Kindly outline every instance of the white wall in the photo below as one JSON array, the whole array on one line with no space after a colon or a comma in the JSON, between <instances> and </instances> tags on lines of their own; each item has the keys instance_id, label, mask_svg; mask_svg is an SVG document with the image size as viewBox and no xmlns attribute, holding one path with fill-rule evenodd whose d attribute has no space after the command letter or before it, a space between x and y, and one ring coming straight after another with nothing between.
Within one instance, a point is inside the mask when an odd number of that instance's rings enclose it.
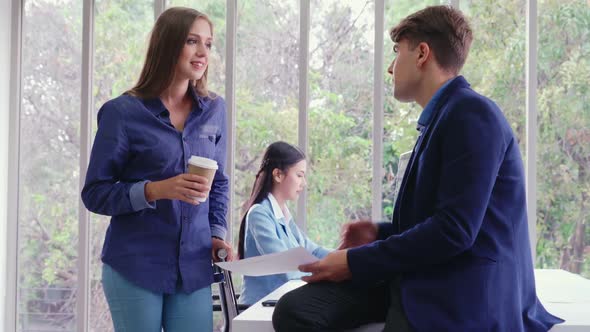
<instances>
[{"instance_id":1,"label":"white wall","mask_svg":"<svg viewBox=\"0 0 590 332\"><path fill-rule=\"evenodd\" d=\"M4 49L5 51L0 52L0 330L2 330L5 320L6 288L7 266L7 226L7 195L8 187L7 183L8 175L8 150L9 128L9 103L10 81L10 60L11 50L10 46L11 20L11 1L7 0L2 0L0 3L0 49Z\"/></svg>"}]
</instances>

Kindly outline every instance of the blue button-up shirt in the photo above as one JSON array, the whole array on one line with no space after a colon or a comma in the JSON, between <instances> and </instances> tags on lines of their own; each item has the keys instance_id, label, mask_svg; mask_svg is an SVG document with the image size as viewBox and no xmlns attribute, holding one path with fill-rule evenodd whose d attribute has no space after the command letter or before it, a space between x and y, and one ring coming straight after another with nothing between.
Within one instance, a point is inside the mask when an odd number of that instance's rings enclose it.
<instances>
[{"instance_id":1,"label":"blue button-up shirt","mask_svg":"<svg viewBox=\"0 0 590 332\"><path fill-rule=\"evenodd\" d=\"M417 123L417 129L421 131L424 128L429 124L432 118L432 114L436 108L437 103L443 94L446 88L456 77L446 81L435 93L421 113Z\"/></svg>"},{"instance_id":2,"label":"blue button-up shirt","mask_svg":"<svg viewBox=\"0 0 590 332\"><path fill-rule=\"evenodd\" d=\"M285 251L292 248L303 247L313 255L321 259L327 255L330 251L319 246L308 238L298 227L287 210L287 216L283 213L278 203L271 193L262 202L251 207L246 216L244 250L245 258ZM298 279L305 274L297 271L287 273L264 276L245 276L241 295L239 299L240 303L253 304L286 282L291 279Z\"/></svg>"},{"instance_id":3,"label":"blue button-up shirt","mask_svg":"<svg viewBox=\"0 0 590 332\"><path fill-rule=\"evenodd\" d=\"M189 293L212 284L211 246L211 236L225 238L228 197L228 179L224 172L226 149L226 113L224 100L220 97L198 97L193 90L189 89L194 100L193 108L186 120L182 133L171 124L169 113L159 98L145 99L124 95L109 101L102 106L98 114L98 128L91 155L82 197L85 206L92 212L112 217L106 233L102 254L103 261L136 285L160 293L174 294L178 288L184 292ZM196 206L177 200L159 200L151 203L146 201L144 189L146 182L162 180L187 172L187 163L192 154L217 160L219 168L215 175L207 201Z\"/></svg>"}]
</instances>

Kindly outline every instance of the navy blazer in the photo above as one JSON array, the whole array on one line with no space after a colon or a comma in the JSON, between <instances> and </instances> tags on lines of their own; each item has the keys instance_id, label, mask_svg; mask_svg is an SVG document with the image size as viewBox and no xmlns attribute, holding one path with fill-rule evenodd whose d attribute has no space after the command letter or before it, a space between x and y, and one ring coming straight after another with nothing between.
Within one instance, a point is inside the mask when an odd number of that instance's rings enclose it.
<instances>
[{"instance_id":1,"label":"navy blazer","mask_svg":"<svg viewBox=\"0 0 590 332\"><path fill-rule=\"evenodd\" d=\"M460 76L449 83L438 99L429 122L421 131L406 169L395 205L392 223L380 224L379 239L371 244L349 250L347 255L353 281L372 284L388 280L399 274L403 276L400 284L403 307L408 319L415 331L496 331L500 332L547 331L555 324L563 321L544 310L536 295L535 285L527 222L523 166L517 140L500 109L491 100L474 92L464 78Z\"/></svg>"}]
</instances>

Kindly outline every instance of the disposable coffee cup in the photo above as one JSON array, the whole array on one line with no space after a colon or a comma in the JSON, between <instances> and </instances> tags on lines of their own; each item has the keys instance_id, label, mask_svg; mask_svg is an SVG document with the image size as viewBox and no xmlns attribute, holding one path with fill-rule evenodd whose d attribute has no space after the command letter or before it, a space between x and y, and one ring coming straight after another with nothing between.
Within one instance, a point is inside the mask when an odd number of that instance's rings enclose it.
<instances>
[{"instance_id":1,"label":"disposable coffee cup","mask_svg":"<svg viewBox=\"0 0 590 332\"><path fill-rule=\"evenodd\" d=\"M188 162L188 172L192 174L196 174L207 178L207 184L210 185L218 168L218 165L216 161L211 159L192 155ZM196 198L199 202L205 202L208 197L200 197Z\"/></svg>"}]
</instances>

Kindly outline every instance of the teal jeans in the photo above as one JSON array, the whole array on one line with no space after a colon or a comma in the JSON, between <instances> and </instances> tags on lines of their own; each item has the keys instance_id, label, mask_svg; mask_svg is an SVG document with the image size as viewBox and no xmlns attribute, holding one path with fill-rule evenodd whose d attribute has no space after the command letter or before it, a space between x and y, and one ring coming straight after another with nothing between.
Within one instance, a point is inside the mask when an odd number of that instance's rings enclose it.
<instances>
[{"instance_id":1,"label":"teal jeans","mask_svg":"<svg viewBox=\"0 0 590 332\"><path fill-rule=\"evenodd\" d=\"M211 332L213 328L211 287L207 286L190 294L179 292L175 294L158 294L135 285L127 280L107 264L103 264L102 275L102 282L104 291L109 307L116 332L159 332L163 331L168 332Z\"/></svg>"}]
</instances>

